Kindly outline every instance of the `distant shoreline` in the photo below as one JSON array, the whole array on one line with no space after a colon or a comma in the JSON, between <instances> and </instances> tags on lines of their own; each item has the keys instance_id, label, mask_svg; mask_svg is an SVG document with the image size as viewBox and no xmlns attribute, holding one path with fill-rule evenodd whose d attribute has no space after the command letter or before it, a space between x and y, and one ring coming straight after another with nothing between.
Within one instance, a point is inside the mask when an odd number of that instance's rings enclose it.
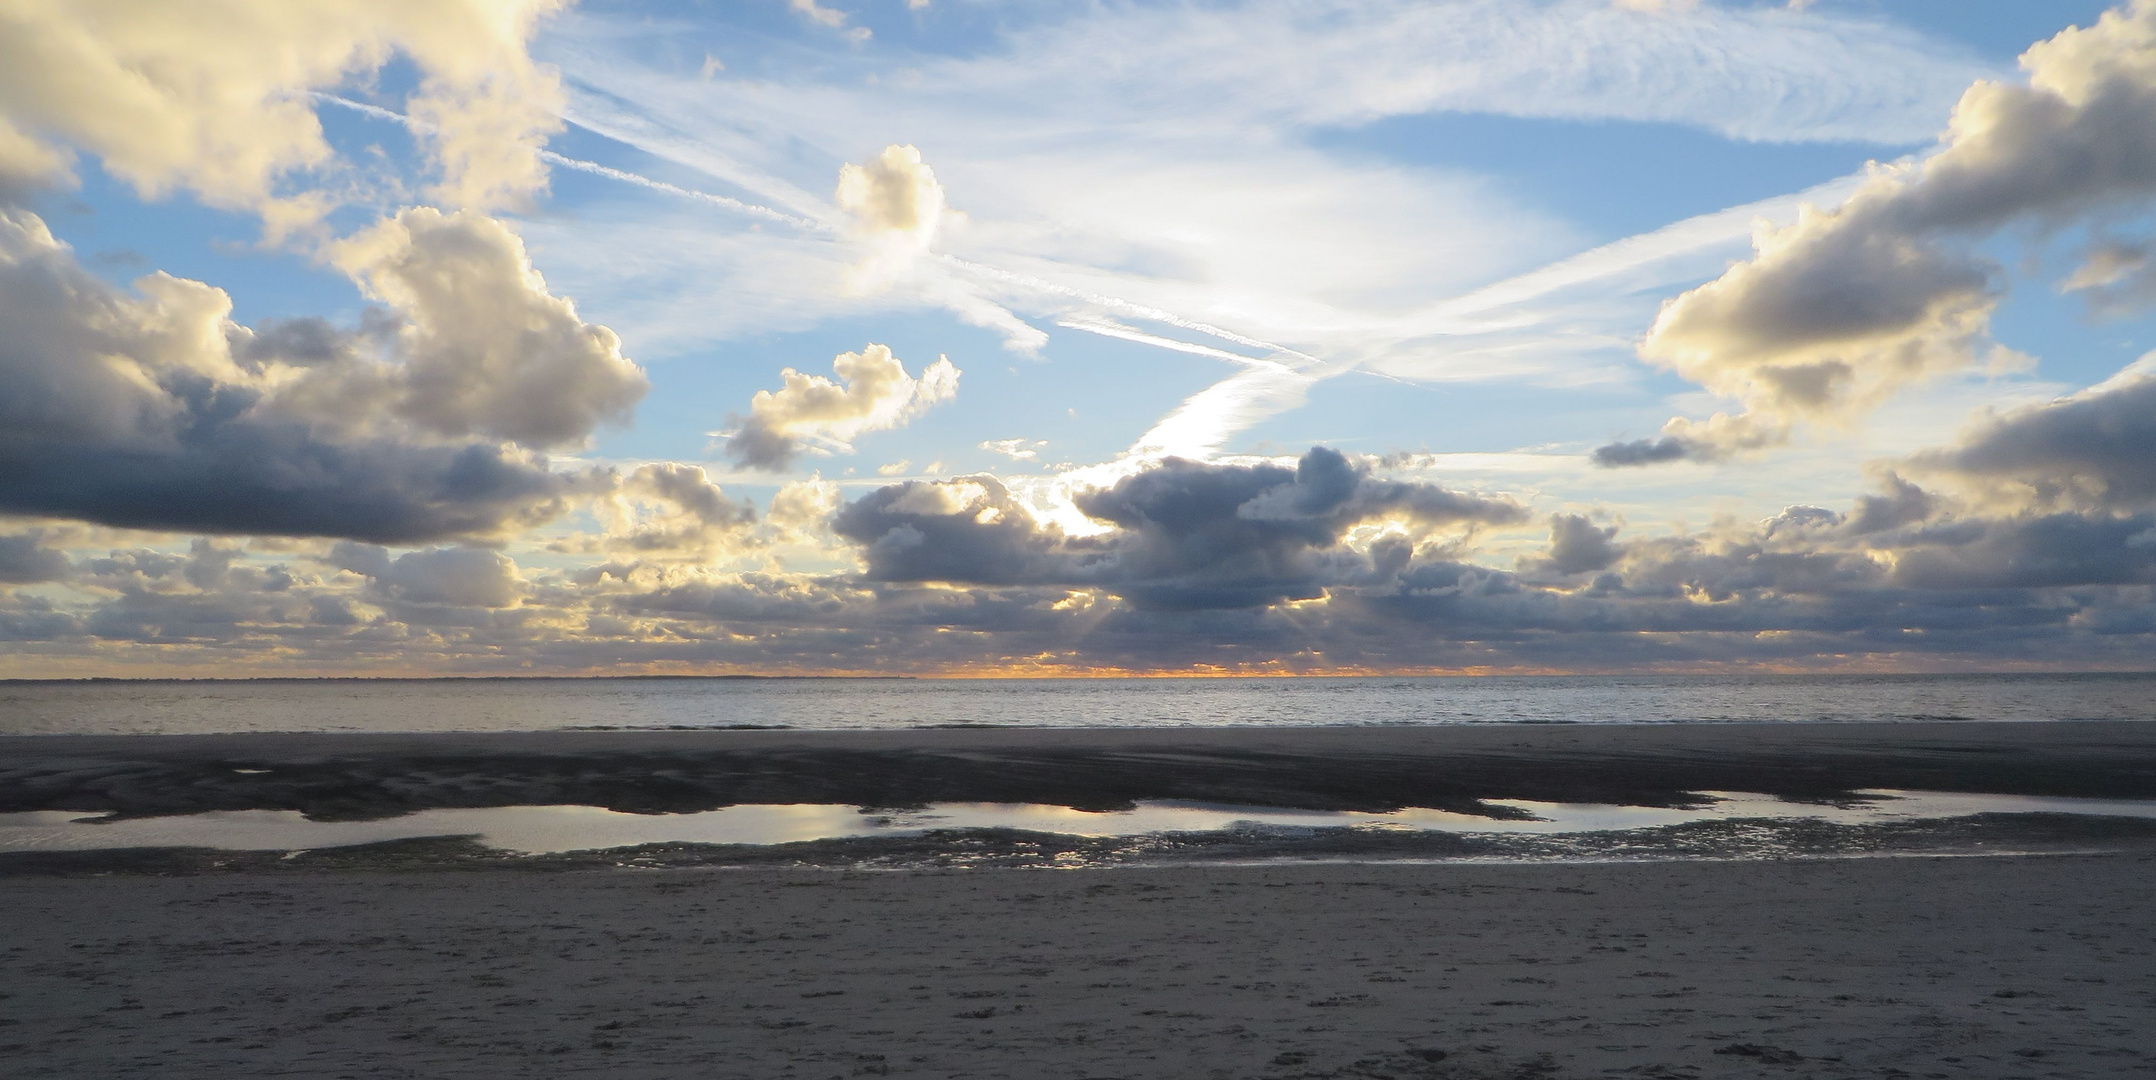
<instances>
[{"instance_id":1,"label":"distant shoreline","mask_svg":"<svg viewBox=\"0 0 2156 1080\"><path fill-rule=\"evenodd\" d=\"M934 678L911 675L776 675L754 674L635 674L631 675L550 675L298 676L200 677L187 676L141 677L0 678L0 685L145 684L183 683L187 684L313 683L332 682L505 682L647 680L746 681L896 681Z\"/></svg>"},{"instance_id":2,"label":"distant shoreline","mask_svg":"<svg viewBox=\"0 0 2156 1080\"><path fill-rule=\"evenodd\" d=\"M0 677L0 686L27 685L230 684L355 682L370 683L574 682L633 681L901 681L966 683L992 681L1041 682L1265 680L1299 681L1396 679L1443 680L1563 679L1568 680L1763 680L1786 681L1981 679L2035 679L2091 677L2156 679L2156 669L2080 669L2054 671L2042 670L1856 672L1713 672L1353 673L1194 673L1183 672L1035 674L502 674L257 676L164 676Z\"/></svg>"}]
</instances>

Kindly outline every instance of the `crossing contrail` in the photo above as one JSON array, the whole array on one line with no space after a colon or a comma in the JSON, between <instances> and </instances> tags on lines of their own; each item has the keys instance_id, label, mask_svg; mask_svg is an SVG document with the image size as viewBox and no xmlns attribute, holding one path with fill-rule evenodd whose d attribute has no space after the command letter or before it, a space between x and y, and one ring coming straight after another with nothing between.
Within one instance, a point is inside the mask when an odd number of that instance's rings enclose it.
<instances>
[{"instance_id":1,"label":"crossing contrail","mask_svg":"<svg viewBox=\"0 0 2156 1080\"><path fill-rule=\"evenodd\" d=\"M1316 362L1316 356L1124 299L1093 293L940 253L935 258L963 270L1040 292L1068 297L1144 320L1161 323L1302 362ZM738 199L690 189L617 168L540 149L537 156L548 163L791 226L813 233L832 234L837 232L831 225ZM422 132L432 132L431 126L394 110L328 93L315 92L312 99ZM1122 333L1127 339L1181 351L1204 351L1204 347L1168 343L1168 339ZM1250 364L1257 361L1223 352L1219 355ZM1072 326L1076 329L1101 332L1091 326Z\"/></svg>"},{"instance_id":2,"label":"crossing contrail","mask_svg":"<svg viewBox=\"0 0 2156 1080\"><path fill-rule=\"evenodd\" d=\"M1033 289L1082 300L1094 305L1114 309L1135 317L1175 326L1230 342L1306 361L1316 361L1316 357L1278 344L1242 335L1213 325L1184 318L1171 312L1110 296L1092 293L1021 274L939 253L935 257L960 268Z\"/></svg>"},{"instance_id":3,"label":"crossing contrail","mask_svg":"<svg viewBox=\"0 0 2156 1080\"><path fill-rule=\"evenodd\" d=\"M834 231L827 224L741 200L687 188L583 159L573 158L542 148L537 155L548 163L720 207L734 212L790 225L807 231L820 232ZM325 93L315 93L313 99L373 117L398 123L414 131L429 132L429 126L393 110Z\"/></svg>"}]
</instances>

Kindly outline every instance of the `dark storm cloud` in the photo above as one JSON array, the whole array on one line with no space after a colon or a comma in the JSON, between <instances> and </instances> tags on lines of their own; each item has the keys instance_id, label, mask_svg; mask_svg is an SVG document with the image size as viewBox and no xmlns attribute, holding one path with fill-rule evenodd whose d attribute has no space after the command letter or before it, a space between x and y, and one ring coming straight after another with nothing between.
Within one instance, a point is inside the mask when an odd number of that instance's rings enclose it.
<instances>
[{"instance_id":1,"label":"dark storm cloud","mask_svg":"<svg viewBox=\"0 0 2156 1080\"><path fill-rule=\"evenodd\" d=\"M1074 500L1081 513L1116 528L1103 536L1075 538L1037 522L992 478L978 477L940 484L913 482L881 489L842 509L833 530L862 547L870 581L1101 587L1141 606L1168 610L1255 607L1322 596L1329 587L1367 581L1400 570L1409 555L1405 542L1380 543L1360 552L1341 545L1349 529L1374 519L1397 518L1422 527L1460 527L1523 521L1526 510L1509 500L1462 494L1432 485L1376 479L1335 451L1320 447L1307 452L1293 469L1272 465L1213 465L1171 458Z\"/></svg>"}]
</instances>

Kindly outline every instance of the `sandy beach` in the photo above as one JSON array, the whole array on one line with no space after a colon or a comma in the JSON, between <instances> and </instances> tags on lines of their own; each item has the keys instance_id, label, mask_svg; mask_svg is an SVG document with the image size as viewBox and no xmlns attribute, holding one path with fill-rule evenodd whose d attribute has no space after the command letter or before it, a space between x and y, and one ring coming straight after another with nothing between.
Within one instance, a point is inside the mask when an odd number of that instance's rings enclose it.
<instances>
[{"instance_id":1,"label":"sandy beach","mask_svg":"<svg viewBox=\"0 0 2156 1080\"><path fill-rule=\"evenodd\" d=\"M1278 1078L1305 1077L2145 1077L2156 1052L2156 917L2147 903L2148 855L1569 865L1269 865L1059 872L848 873L821 870L42 877L0 878L12 932L0 956L0 1049L17 1077L747 1077Z\"/></svg>"},{"instance_id":2,"label":"sandy beach","mask_svg":"<svg viewBox=\"0 0 2156 1080\"><path fill-rule=\"evenodd\" d=\"M2082 1077L2146 1075L2156 1054L2155 821L2025 812L1862 827L1732 821L1563 839L1358 830L1212 834L1171 847L1008 831L760 846L680 844L526 857L453 836L309 851L17 851L0 856L0 1053L10 1077L938 1077L1087 1078ZM0 739L5 810L105 810L127 817L215 810L298 810L323 819L385 818L419 809L580 803L648 813L801 801L890 806L970 799L1101 807L1174 797L1287 807L1461 806L1504 797L1681 805L1715 789L1829 800L1867 787L2143 800L2156 795L2156 725L2065 723L1112 731L678 732Z\"/></svg>"}]
</instances>

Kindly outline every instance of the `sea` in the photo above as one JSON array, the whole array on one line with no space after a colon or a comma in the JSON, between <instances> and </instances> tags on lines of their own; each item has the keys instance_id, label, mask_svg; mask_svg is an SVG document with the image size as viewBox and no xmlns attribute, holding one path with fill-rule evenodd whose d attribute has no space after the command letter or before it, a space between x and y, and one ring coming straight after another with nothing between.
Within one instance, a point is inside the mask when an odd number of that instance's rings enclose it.
<instances>
[{"instance_id":1,"label":"sea","mask_svg":"<svg viewBox=\"0 0 2156 1080\"><path fill-rule=\"evenodd\" d=\"M1744 675L994 679L706 678L702 677L0 681L0 735L292 732L436 732L765 728L811 730L964 727L1134 728L1579 723L1811 723L2156 719L2156 673L2096 674Z\"/></svg>"}]
</instances>

